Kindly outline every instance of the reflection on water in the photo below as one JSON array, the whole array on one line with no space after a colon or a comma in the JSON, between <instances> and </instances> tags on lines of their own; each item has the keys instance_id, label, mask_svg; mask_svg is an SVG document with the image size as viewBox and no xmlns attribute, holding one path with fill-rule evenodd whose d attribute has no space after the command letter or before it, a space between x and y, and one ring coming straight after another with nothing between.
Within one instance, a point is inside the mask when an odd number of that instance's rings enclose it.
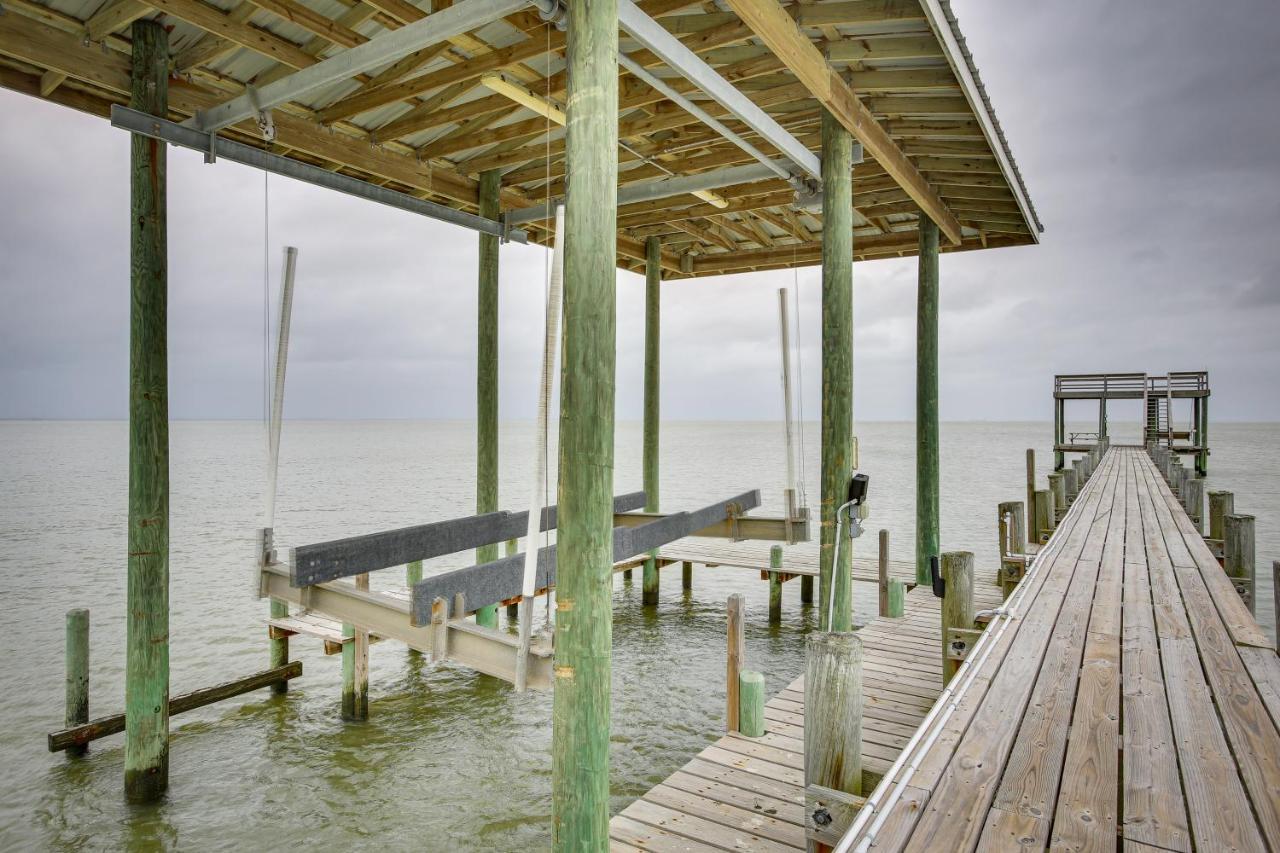
<instances>
[{"instance_id":1,"label":"reflection on water","mask_svg":"<svg viewBox=\"0 0 1280 853\"><path fill-rule=\"evenodd\" d=\"M0 423L0 570L7 630L0 676L11 689L0 694L0 849L45 848L237 849L290 838L344 850L374 840L388 849L535 849L546 846L550 814L550 695L516 695L502 683L382 643L371 647L371 718L357 725L339 720L340 662L303 637L291 645L306 670L283 698L261 692L174 718L170 798L159 805L131 809L122 802L122 738L99 740L84 761L46 753L43 734L61 724L63 613L74 605L92 608L91 714L117 712L123 705L123 630L126 434L122 423ZM659 608L640 607L640 583L615 579L611 805L618 810L682 764L723 728L724 601L734 591L746 595L748 658L775 692L800 672L804 634L817 615L800 607L798 582L785 586L783 626L767 626L767 586L745 571L696 568L693 592L683 592L678 565L665 571ZM262 426L244 423L176 423L173 428L172 679L175 694L265 667L265 604L254 598L253 542L261 504ZM473 426L466 423L288 423L284 438L277 540L284 546L464 514L473 506ZM1040 424L947 424L943 426L943 542L976 551L980 568L995 568L995 503L1022 497L1024 447L1046 447L1051 428ZM779 509L784 467L777 424L664 424L662 458L664 507L679 510L759 486L769 509ZM1261 622L1272 625L1269 561L1280 554L1274 425L1215 425L1211 488L1232 488L1239 509L1257 515ZM872 477L870 529L890 528L896 557L911 554L914 490L913 424L862 424L862 466ZM533 432L527 424L507 424L502 435L504 496L513 509L527 479ZM641 481L638 424L620 424L618 438L617 491L637 489ZM818 436L808 424L809 503L816 508ZM874 588L858 584L858 618L874 609ZM393 569L374 577L374 586L399 584L403 576ZM464 565L466 556L435 561L429 571ZM874 553L875 535L858 540L859 554ZM1051 457L1040 453L1042 475Z\"/></svg>"}]
</instances>

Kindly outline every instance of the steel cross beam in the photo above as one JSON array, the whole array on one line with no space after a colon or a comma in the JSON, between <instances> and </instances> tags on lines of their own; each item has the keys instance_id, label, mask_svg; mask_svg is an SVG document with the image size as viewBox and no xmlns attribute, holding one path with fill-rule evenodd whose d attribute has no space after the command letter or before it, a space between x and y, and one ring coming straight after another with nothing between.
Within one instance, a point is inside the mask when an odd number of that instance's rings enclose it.
<instances>
[{"instance_id":1,"label":"steel cross beam","mask_svg":"<svg viewBox=\"0 0 1280 853\"><path fill-rule=\"evenodd\" d=\"M814 180L822 180L820 159L757 105L721 76L709 65L630 0L618 0L619 24L628 34L741 120L782 153L801 172Z\"/></svg>"},{"instance_id":2,"label":"steel cross beam","mask_svg":"<svg viewBox=\"0 0 1280 853\"><path fill-rule=\"evenodd\" d=\"M548 16L557 12L557 0L461 0L457 4L395 30L384 33L362 44L344 50L331 57L257 89L251 88L236 98L203 111L185 122L184 126L211 133L257 115L320 88L349 79L365 71L396 60L416 51L475 29L533 4Z\"/></svg>"},{"instance_id":3,"label":"steel cross beam","mask_svg":"<svg viewBox=\"0 0 1280 853\"><path fill-rule=\"evenodd\" d=\"M501 222L474 215L283 156L271 153L258 148L197 130L119 105L111 107L111 123L115 127L235 162L367 200L521 243L527 243L527 234L521 230L510 230Z\"/></svg>"}]
</instances>

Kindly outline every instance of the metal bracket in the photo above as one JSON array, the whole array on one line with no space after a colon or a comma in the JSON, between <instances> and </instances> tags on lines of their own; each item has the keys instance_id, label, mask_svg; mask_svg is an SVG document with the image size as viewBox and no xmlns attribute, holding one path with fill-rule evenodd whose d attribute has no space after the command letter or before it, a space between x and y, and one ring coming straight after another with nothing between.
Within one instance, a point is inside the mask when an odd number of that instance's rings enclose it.
<instances>
[{"instance_id":1,"label":"metal bracket","mask_svg":"<svg viewBox=\"0 0 1280 853\"><path fill-rule=\"evenodd\" d=\"M947 659L957 661L963 661L976 643L979 636L984 632L980 629L968 629L952 628L947 631L946 637Z\"/></svg>"},{"instance_id":2,"label":"metal bracket","mask_svg":"<svg viewBox=\"0 0 1280 853\"><path fill-rule=\"evenodd\" d=\"M946 581L941 574L939 557L936 555L930 557L930 574L933 594L938 598L945 598Z\"/></svg>"}]
</instances>

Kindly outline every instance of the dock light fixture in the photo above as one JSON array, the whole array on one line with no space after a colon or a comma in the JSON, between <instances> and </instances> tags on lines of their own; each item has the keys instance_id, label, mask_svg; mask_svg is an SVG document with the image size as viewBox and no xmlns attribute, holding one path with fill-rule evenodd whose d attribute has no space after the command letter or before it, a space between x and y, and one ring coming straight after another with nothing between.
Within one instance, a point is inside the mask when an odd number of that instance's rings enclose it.
<instances>
[{"instance_id":1,"label":"dock light fixture","mask_svg":"<svg viewBox=\"0 0 1280 853\"><path fill-rule=\"evenodd\" d=\"M480 84L496 93L500 94L562 126L567 124L567 116L562 107L544 97L537 94L501 73L487 73L480 78Z\"/></svg>"}]
</instances>

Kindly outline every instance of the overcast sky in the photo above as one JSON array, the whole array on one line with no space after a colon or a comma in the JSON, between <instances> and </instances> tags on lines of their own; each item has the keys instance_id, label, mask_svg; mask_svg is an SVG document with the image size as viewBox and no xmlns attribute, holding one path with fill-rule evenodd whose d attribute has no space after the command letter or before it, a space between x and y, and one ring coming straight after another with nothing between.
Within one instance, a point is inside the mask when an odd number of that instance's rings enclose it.
<instances>
[{"instance_id":1,"label":"overcast sky","mask_svg":"<svg viewBox=\"0 0 1280 853\"><path fill-rule=\"evenodd\" d=\"M1211 370L1215 419L1280 421L1280 5L1273 0L1028 3L1017 0L955 0L955 9L1047 230L1041 245L942 257L941 412L943 419L1046 419L1054 372ZM300 247L287 414L297 418L473 417L475 395L476 237L469 232L272 177L266 260L274 284L285 244ZM125 417L128 341L128 138L101 120L0 89L0 300L0 417ZM171 414L176 418L260 418L263 394L264 176L227 162L207 167L193 151L171 151L169 161ZM800 286L805 400L809 418L818 414L818 270L810 269L673 282L663 287L663 418L672 419L772 419L780 416L776 288ZM865 421L913 418L915 260L855 264L855 416ZM544 250L508 244L501 251L501 402L503 418L531 417L541 332ZM618 415L626 420L640 417L643 279L619 273Z\"/></svg>"}]
</instances>

